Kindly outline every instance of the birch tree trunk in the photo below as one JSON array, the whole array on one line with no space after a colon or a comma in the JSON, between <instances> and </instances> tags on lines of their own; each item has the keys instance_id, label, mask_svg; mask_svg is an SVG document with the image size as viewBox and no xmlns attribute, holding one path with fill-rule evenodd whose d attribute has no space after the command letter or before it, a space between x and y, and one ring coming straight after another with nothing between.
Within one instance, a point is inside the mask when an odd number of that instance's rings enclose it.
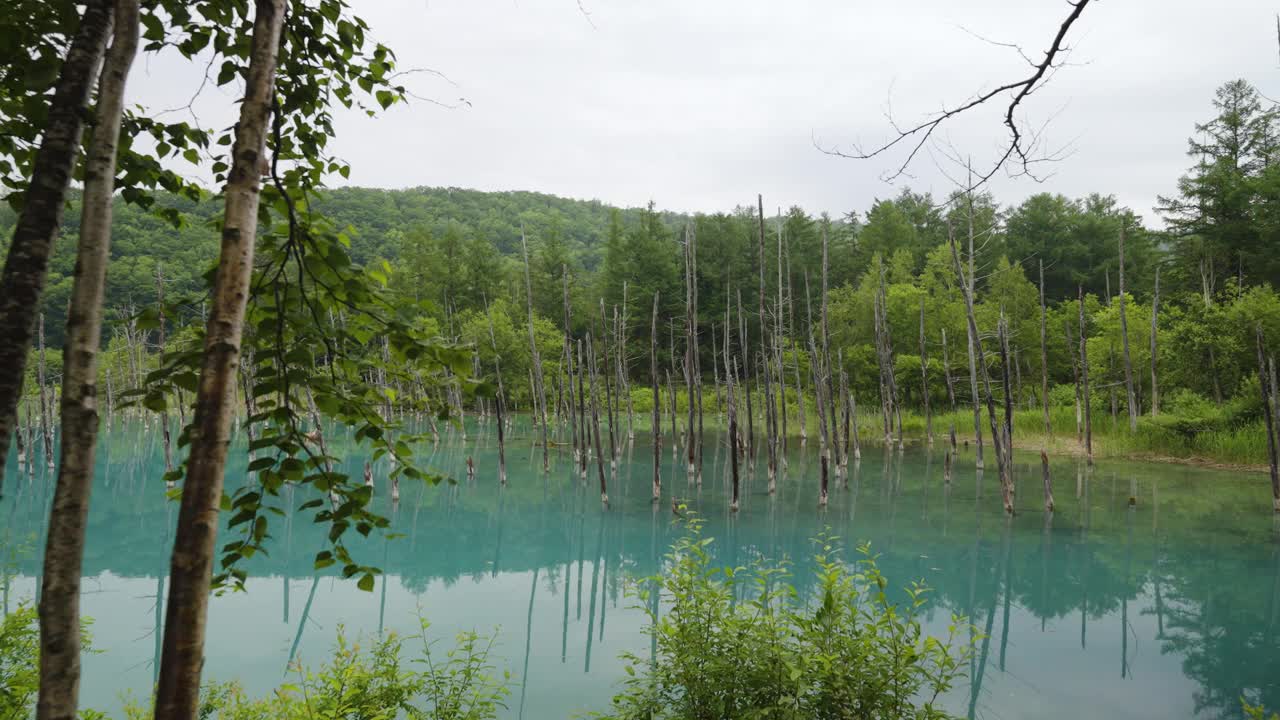
<instances>
[{"instance_id":1,"label":"birch tree trunk","mask_svg":"<svg viewBox=\"0 0 1280 720\"><path fill-rule=\"evenodd\" d=\"M651 328L650 357L650 377L653 396L652 421L653 447L653 475L652 498L655 503L661 498L661 419L659 396L659 378L657 362L657 330L659 303L659 292L655 291L653 304Z\"/></svg>"},{"instance_id":2,"label":"birch tree trunk","mask_svg":"<svg viewBox=\"0 0 1280 720\"><path fill-rule=\"evenodd\" d=\"M16 222L0 280L0 377L0 498L3 494L3 471L23 389L23 382L54 241L60 227L68 187L80 148L85 106L89 100L111 27L112 0L88 0L76 31L70 42L47 112L41 142L34 159L29 185L23 196L23 207Z\"/></svg>"},{"instance_id":3,"label":"birch tree trunk","mask_svg":"<svg viewBox=\"0 0 1280 720\"><path fill-rule=\"evenodd\" d=\"M40 682L37 705L37 720L71 720L77 716L80 673L80 582L99 421L97 397L97 358L100 344L106 269L109 253L116 156L126 80L138 46L139 0L116 0L113 13L114 34L100 78L95 124L87 152L80 232L64 348L61 461L52 503L44 556L42 593L40 599Z\"/></svg>"},{"instance_id":4,"label":"birch tree trunk","mask_svg":"<svg viewBox=\"0 0 1280 720\"><path fill-rule=\"evenodd\" d=\"M228 449L242 334L253 264L258 216L261 166L273 102L273 86L285 6L284 0L257 0L249 65L232 152L232 162L225 191L226 205L220 252L205 343L205 355L199 382L188 463L172 557L162 656L155 705L155 720L194 720L197 713L214 548L219 520L218 514Z\"/></svg>"}]
</instances>

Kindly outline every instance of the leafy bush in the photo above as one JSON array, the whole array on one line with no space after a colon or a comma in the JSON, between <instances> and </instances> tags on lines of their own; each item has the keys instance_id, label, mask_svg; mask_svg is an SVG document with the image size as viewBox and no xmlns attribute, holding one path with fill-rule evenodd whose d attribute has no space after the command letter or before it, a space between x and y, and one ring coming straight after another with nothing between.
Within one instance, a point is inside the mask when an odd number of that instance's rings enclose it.
<instances>
[{"instance_id":1,"label":"leafy bush","mask_svg":"<svg viewBox=\"0 0 1280 720\"><path fill-rule=\"evenodd\" d=\"M359 642L350 642L340 627L331 658L316 671L295 663L296 681L282 685L269 698L249 699L237 683L214 683L204 688L199 717L223 720L392 720L403 717L415 720L488 720L496 717L508 692L509 674L499 676L488 658L494 642L471 631L458 634L455 646L441 657L433 652L433 644L426 639L429 624L423 621L420 635L403 637L392 632L363 648ZM150 710L134 704L125 709L128 720L145 720L151 717ZM410 661L404 659L406 640L422 641L421 653Z\"/></svg>"},{"instance_id":2,"label":"leafy bush","mask_svg":"<svg viewBox=\"0 0 1280 720\"><path fill-rule=\"evenodd\" d=\"M614 700L612 712L598 717L629 719L842 718L854 717L935 719L951 717L936 706L937 698L962 676L973 646L963 640L970 627L954 616L946 639L927 637L917 618L926 601L926 588L913 583L902 606L890 600L886 582L867 546L860 548L862 559L851 569L841 560L837 540L821 537L816 558L817 600L812 603L800 602L785 565L771 567L759 562L749 568L713 568L709 550L712 540L701 536L701 522L691 519L687 536L677 542L668 557L667 573L638 584L637 594L649 614L649 631L655 641L655 661L627 653L629 679Z\"/></svg>"},{"instance_id":3,"label":"leafy bush","mask_svg":"<svg viewBox=\"0 0 1280 720\"><path fill-rule=\"evenodd\" d=\"M0 720L25 720L31 716L39 684L38 666L39 648L39 630L36 610L28 605L20 605L0 622Z\"/></svg>"}]
</instances>

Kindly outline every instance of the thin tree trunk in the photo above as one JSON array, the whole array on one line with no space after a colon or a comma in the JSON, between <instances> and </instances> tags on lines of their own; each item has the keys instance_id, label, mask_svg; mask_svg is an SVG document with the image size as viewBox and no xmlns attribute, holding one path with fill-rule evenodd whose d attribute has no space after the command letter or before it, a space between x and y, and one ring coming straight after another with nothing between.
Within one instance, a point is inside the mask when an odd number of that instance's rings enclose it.
<instances>
[{"instance_id":1,"label":"thin tree trunk","mask_svg":"<svg viewBox=\"0 0 1280 720\"><path fill-rule=\"evenodd\" d=\"M653 477L652 498L655 503L661 496L661 429L659 393L659 378L657 360L657 330L659 303L659 292L655 292L652 312L650 354L650 377L653 396L652 421L653 447Z\"/></svg>"},{"instance_id":2,"label":"thin tree trunk","mask_svg":"<svg viewBox=\"0 0 1280 720\"><path fill-rule=\"evenodd\" d=\"M85 108L94 85L111 26L112 6L111 0L88 0L76 31L71 40L43 125L41 144L37 152L0 279L0 355L0 497L3 489L3 470L23 388L23 380L54 242L60 226L68 187L80 148Z\"/></svg>"},{"instance_id":3,"label":"thin tree trunk","mask_svg":"<svg viewBox=\"0 0 1280 720\"><path fill-rule=\"evenodd\" d=\"M1013 444L1012 434L1013 430L1013 395L1010 383L1010 357L1008 341L1009 331L1007 318L1001 309L998 336L1004 394L1004 409L1003 444L1005 455L1005 466L1012 482Z\"/></svg>"},{"instance_id":4,"label":"thin tree trunk","mask_svg":"<svg viewBox=\"0 0 1280 720\"><path fill-rule=\"evenodd\" d=\"M534 328L534 317L530 271L526 237L522 229L521 237L525 270L528 329L534 378L532 390L533 394L535 416L540 418L541 433L543 452L543 473L549 472L549 462L548 419L546 407L546 398L543 386L543 371L539 352L537 347Z\"/></svg>"},{"instance_id":5,"label":"thin tree trunk","mask_svg":"<svg viewBox=\"0 0 1280 720\"><path fill-rule=\"evenodd\" d=\"M982 360L985 374L985 359L980 357L977 349L980 345L980 340L977 334L976 323L968 327L968 356L974 426L976 461L976 469L984 469L984 456L977 363ZM961 282L970 299L975 295L976 286L974 240L975 240L972 194L966 192L968 228L968 258L969 272L967 280L961 277Z\"/></svg>"},{"instance_id":6,"label":"thin tree trunk","mask_svg":"<svg viewBox=\"0 0 1280 720\"><path fill-rule=\"evenodd\" d=\"M1091 414L1091 404L1088 369L1087 340L1087 329L1083 288L1078 286L1080 364L1081 386L1081 401L1084 412L1084 441L1088 466L1093 466Z\"/></svg>"},{"instance_id":7,"label":"thin tree trunk","mask_svg":"<svg viewBox=\"0 0 1280 720\"><path fill-rule=\"evenodd\" d=\"M1119 237L1119 267L1118 271L1119 291L1119 311L1127 405L1129 420L1130 432L1136 432L1137 426L1138 409L1134 386L1133 371L1127 327L1125 289L1125 270L1124 247L1125 232L1122 226Z\"/></svg>"},{"instance_id":8,"label":"thin tree trunk","mask_svg":"<svg viewBox=\"0 0 1280 720\"><path fill-rule=\"evenodd\" d=\"M686 224L684 250L685 312L685 345L684 368L687 401L686 442L687 472L690 480L694 479L696 451L694 392L694 357L696 346L693 292L694 283L693 272L693 245L694 241L690 226Z\"/></svg>"},{"instance_id":9,"label":"thin tree trunk","mask_svg":"<svg viewBox=\"0 0 1280 720\"><path fill-rule=\"evenodd\" d=\"M592 338L588 333L587 342L589 351L587 356L589 380L590 379L591 416L593 432L593 440L599 479L602 505L607 506L609 502L607 492L607 481L604 469L601 447L601 435L599 421L597 382L596 352Z\"/></svg>"},{"instance_id":10,"label":"thin tree trunk","mask_svg":"<svg viewBox=\"0 0 1280 720\"><path fill-rule=\"evenodd\" d=\"M1159 265L1155 269L1154 291L1153 291L1150 345L1151 384L1150 397L1150 408L1152 417L1159 415L1159 391L1157 367L1158 363L1158 314L1160 297L1159 282Z\"/></svg>"},{"instance_id":11,"label":"thin tree trunk","mask_svg":"<svg viewBox=\"0 0 1280 720\"><path fill-rule=\"evenodd\" d=\"M820 485L819 506L825 506L828 501L829 469L829 461L828 457L833 444L828 433L828 421L826 417L829 407L824 394L824 390L828 380L822 376L823 372L819 363L811 363L811 367L815 392L815 403L819 416L819 431L821 440L820 459ZM810 349L811 355L818 355L811 333L810 338ZM830 425L834 426L834 419Z\"/></svg>"},{"instance_id":12,"label":"thin tree trunk","mask_svg":"<svg viewBox=\"0 0 1280 720\"><path fill-rule=\"evenodd\" d=\"M571 438L575 460L578 458L580 452L585 452L585 447L579 447L578 430L574 410L573 381L574 366L570 303L569 298L569 287L567 266L562 266L564 327L565 340L564 347L566 362L566 368L569 375L568 384L568 396L570 428Z\"/></svg>"},{"instance_id":13,"label":"thin tree trunk","mask_svg":"<svg viewBox=\"0 0 1280 720\"><path fill-rule=\"evenodd\" d=\"M234 402L236 374L253 261L258 217L260 170L272 108L273 84L284 13L284 0L257 0L248 72L225 194L226 207L203 362L196 402L196 413L171 565L163 649L155 707L155 720L195 720L198 704L213 557Z\"/></svg>"},{"instance_id":14,"label":"thin tree trunk","mask_svg":"<svg viewBox=\"0 0 1280 720\"><path fill-rule=\"evenodd\" d=\"M496 337L490 307L486 300L485 308L492 348L494 352L494 363L497 388L495 404L497 427L497 441L500 485L505 485L507 480L505 457L505 392L501 370L500 357L496 343ZM571 423L573 418L572 397L572 374L569 378L570 392L570 411ZM572 354L567 356L568 366L572 369ZM571 341L567 341L566 350L571 353Z\"/></svg>"},{"instance_id":15,"label":"thin tree trunk","mask_svg":"<svg viewBox=\"0 0 1280 720\"><path fill-rule=\"evenodd\" d=\"M728 387L727 397L728 401L727 409L730 447L731 481L731 496L730 511L736 513L739 509L740 482L739 461L740 448L739 447L735 393L733 383L733 379L736 372L736 359L731 364L728 344L727 335L725 352Z\"/></svg>"},{"instance_id":16,"label":"thin tree trunk","mask_svg":"<svg viewBox=\"0 0 1280 720\"><path fill-rule=\"evenodd\" d=\"M1004 454L1001 448L1001 434L998 429L990 378L985 363L981 364L986 396L986 402L991 433L992 446L996 456L998 472L1000 479L1004 507L1007 513L1013 513L1011 484ZM962 289L970 335L975 341L975 354L982 355L981 341L978 334L972 296L969 290L970 284L966 279L960 263L954 236L949 233L949 239L954 269Z\"/></svg>"},{"instance_id":17,"label":"thin tree trunk","mask_svg":"<svg viewBox=\"0 0 1280 720\"><path fill-rule=\"evenodd\" d=\"M737 301L740 332L739 333L740 347L743 357L742 377L747 419L747 433L746 452L750 456L753 468L756 449L754 427L754 414L752 406L752 397L750 381L750 369L749 362L751 354L740 287L737 291Z\"/></svg>"},{"instance_id":18,"label":"thin tree trunk","mask_svg":"<svg viewBox=\"0 0 1280 720\"><path fill-rule=\"evenodd\" d=\"M70 720L77 715L80 672L80 583L88 511L100 418L97 405L97 359L100 343L106 268L109 255L113 190L125 84L138 44L139 7L137 0L115 0L114 33L101 76L95 124L87 153L81 224L64 347L61 460L51 510L44 555L42 591L39 603L40 625L40 681L37 706L37 720Z\"/></svg>"},{"instance_id":19,"label":"thin tree trunk","mask_svg":"<svg viewBox=\"0 0 1280 720\"><path fill-rule=\"evenodd\" d=\"M776 486L777 464L777 440L776 417L774 411L774 400L771 381L771 367L765 307L765 237L762 196L758 194L758 228L759 248L758 259L759 281L759 312L760 344L763 361L760 365L763 377L763 390L765 403L766 437L769 486L771 493Z\"/></svg>"},{"instance_id":20,"label":"thin tree trunk","mask_svg":"<svg viewBox=\"0 0 1280 720\"><path fill-rule=\"evenodd\" d=\"M831 359L828 314L829 276L829 248L827 224L824 222L821 233L822 249L820 322L822 335L822 355L821 360L822 372L816 375L828 383L834 382L833 365ZM815 388L815 403L819 395L827 399L825 407L830 413L820 413L820 418L828 416L830 431L823 429L822 434L824 447L828 448L827 454L837 469L842 465L839 444L836 440L838 433L836 426L837 420L836 405L830 388Z\"/></svg>"}]
</instances>

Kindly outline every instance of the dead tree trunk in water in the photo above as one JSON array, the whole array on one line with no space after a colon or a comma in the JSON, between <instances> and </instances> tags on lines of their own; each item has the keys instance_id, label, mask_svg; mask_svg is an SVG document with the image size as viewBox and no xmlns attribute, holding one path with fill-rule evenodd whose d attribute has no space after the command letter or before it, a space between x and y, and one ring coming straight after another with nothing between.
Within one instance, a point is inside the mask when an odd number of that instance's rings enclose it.
<instances>
[{"instance_id":1,"label":"dead tree trunk in water","mask_svg":"<svg viewBox=\"0 0 1280 720\"><path fill-rule=\"evenodd\" d=\"M821 234L822 248L822 262L820 319L822 338L822 354L821 361L822 371L819 375L826 383L832 383L834 379L830 348L828 313L829 275L829 252L828 229L824 221ZM819 396L826 398L825 408L830 412L820 413L820 418L828 417L830 431L823 430L823 446L829 448L828 453L832 465L838 470L842 465L838 439L836 404L830 387L824 389L815 387L815 403ZM825 504L825 491L823 496Z\"/></svg>"},{"instance_id":2,"label":"dead tree trunk in water","mask_svg":"<svg viewBox=\"0 0 1280 720\"><path fill-rule=\"evenodd\" d=\"M767 469L770 492L776 487L777 463L777 429L771 378L771 365L769 348L768 325L765 308L765 235L762 196L758 194L758 225L759 251L758 255L759 285L758 283L760 342L763 362L761 364L765 405L764 409L766 423Z\"/></svg>"},{"instance_id":3,"label":"dead tree trunk in water","mask_svg":"<svg viewBox=\"0 0 1280 720\"><path fill-rule=\"evenodd\" d=\"M112 5L111 0L89 0L71 39L44 121L40 146L35 155L29 182L13 232L0 281L0 359L0 487L2 491L3 470L23 390L23 381L47 274L49 259L61 221L68 187L80 148L84 116L111 27Z\"/></svg>"},{"instance_id":4,"label":"dead tree trunk in water","mask_svg":"<svg viewBox=\"0 0 1280 720\"><path fill-rule=\"evenodd\" d=\"M495 402L499 472L500 485L505 485L507 480L505 457L505 392L501 370L501 359L498 351L490 307L486 300L485 307L494 359L495 375L497 387ZM572 340L566 340L567 362L572 373ZM570 410L569 414L572 422L573 415L572 398L572 386L573 378L571 373L569 377L570 401Z\"/></svg>"},{"instance_id":5,"label":"dead tree trunk in water","mask_svg":"<svg viewBox=\"0 0 1280 720\"><path fill-rule=\"evenodd\" d=\"M982 361L985 369L985 361L977 351L980 342L975 325L968 329L968 356L974 425L976 464L977 469L984 469L984 451L983 446L977 362ZM972 300L976 290L975 254L974 245L975 235L972 193L966 193L968 232L968 279L961 278L961 284Z\"/></svg>"},{"instance_id":6,"label":"dead tree trunk in water","mask_svg":"<svg viewBox=\"0 0 1280 720\"><path fill-rule=\"evenodd\" d=\"M571 315L567 265L562 265L563 305L565 341L564 346L566 365L568 375L568 397L570 428L575 462L585 450L585 446L579 446L578 425L575 414L574 389L573 384L574 362L574 353L572 336Z\"/></svg>"},{"instance_id":7,"label":"dead tree trunk in water","mask_svg":"<svg viewBox=\"0 0 1280 720\"><path fill-rule=\"evenodd\" d=\"M1002 308L1000 315L998 330L998 337L1004 394L1004 402L1003 445L1005 456L1005 466L1012 485L1013 442L1012 438L1013 426L1013 395L1010 383L1010 357L1008 341L1009 331L1008 322Z\"/></svg>"},{"instance_id":8,"label":"dead tree trunk in water","mask_svg":"<svg viewBox=\"0 0 1280 720\"><path fill-rule=\"evenodd\" d=\"M1269 469L1271 485L1273 496L1273 508L1275 512L1280 513L1280 458L1278 454L1277 444L1270 391L1266 368L1263 333L1260 324L1256 328L1256 342L1260 384L1264 409L1264 416L1268 440L1267 444L1268 448Z\"/></svg>"},{"instance_id":9,"label":"dead tree trunk in water","mask_svg":"<svg viewBox=\"0 0 1280 720\"><path fill-rule=\"evenodd\" d=\"M1009 513L1013 512L1011 485L1008 469L1005 463L1005 456L1001 448L1001 433L999 432L989 374L984 360L981 364L983 378L986 391L986 402L991 433L992 447L995 452L1005 511ZM972 296L969 290L970 285L966 278L960 263L954 235L949 233L949 238L954 270L962 290L970 336L974 339L974 354L983 358L981 341L977 328Z\"/></svg>"},{"instance_id":10,"label":"dead tree trunk in water","mask_svg":"<svg viewBox=\"0 0 1280 720\"><path fill-rule=\"evenodd\" d=\"M1118 271L1119 291L1119 311L1127 405L1129 420L1130 432L1136 432L1138 411L1134 385L1133 372L1127 328L1125 293L1124 229L1122 225L1119 237L1119 267Z\"/></svg>"},{"instance_id":11,"label":"dead tree trunk in water","mask_svg":"<svg viewBox=\"0 0 1280 720\"><path fill-rule=\"evenodd\" d=\"M827 381L823 376L824 372L820 363L811 363L812 376L815 392L815 405L818 409L819 419L819 430L821 442L820 457L820 487L819 506L826 506L828 495L829 456L832 445L828 431L828 422L826 416L829 407L823 391ZM810 338L810 349L811 355L817 356L817 350L811 333Z\"/></svg>"},{"instance_id":12,"label":"dead tree trunk in water","mask_svg":"<svg viewBox=\"0 0 1280 720\"><path fill-rule=\"evenodd\" d=\"M221 237L220 258L214 283L213 305L208 324L192 435L171 566L162 657L155 702L155 720L193 720L197 712L213 557L234 402L236 373L252 270L258 217L260 170L273 103L273 83L285 9L284 0L257 0L249 63L231 157L232 163L225 190L226 208Z\"/></svg>"},{"instance_id":13,"label":"dead tree trunk in water","mask_svg":"<svg viewBox=\"0 0 1280 720\"><path fill-rule=\"evenodd\" d=\"M751 356L746 323L740 287L737 291L737 298L739 325L739 341L743 359L742 374L742 382L745 399L747 422L747 432L746 453L750 457L753 469L756 450L754 428L754 417L750 379L751 367L749 363Z\"/></svg>"},{"instance_id":14,"label":"dead tree trunk in water","mask_svg":"<svg viewBox=\"0 0 1280 720\"><path fill-rule=\"evenodd\" d=\"M543 386L543 371L534 331L534 317L529 260L526 237L522 229L521 237L525 270L528 327L534 378L532 391L533 395L535 416L540 418L543 453L543 472L549 472L549 462L548 419L546 407L546 398Z\"/></svg>"},{"instance_id":15,"label":"dead tree trunk in water","mask_svg":"<svg viewBox=\"0 0 1280 720\"><path fill-rule=\"evenodd\" d=\"M1082 286L1078 286L1080 364L1081 386L1081 400L1084 412L1084 441L1088 466L1093 466L1091 414L1091 404L1088 369L1087 340L1087 329L1084 296Z\"/></svg>"},{"instance_id":16,"label":"dead tree trunk in water","mask_svg":"<svg viewBox=\"0 0 1280 720\"><path fill-rule=\"evenodd\" d=\"M587 357L590 385L592 433L600 486L602 505L608 506L607 483L601 448L601 435L599 423L597 381L597 370L595 345L589 332L587 339L588 352Z\"/></svg>"},{"instance_id":17,"label":"dead tree trunk in water","mask_svg":"<svg viewBox=\"0 0 1280 720\"><path fill-rule=\"evenodd\" d=\"M659 300L659 293L655 291L654 296L652 315L650 353L650 375L653 397L652 420L653 448L653 478L652 497L655 502L659 500L661 495L661 461L660 457L661 439L661 430L659 392L659 376L657 366L657 331Z\"/></svg>"},{"instance_id":18,"label":"dead tree trunk in water","mask_svg":"<svg viewBox=\"0 0 1280 720\"><path fill-rule=\"evenodd\" d=\"M694 235L686 224L684 251L685 306L686 311L685 324L685 349L684 366L687 400L686 443L687 471L690 481L695 477L696 446L694 394L696 340L695 331L694 286Z\"/></svg>"},{"instance_id":19,"label":"dead tree trunk in water","mask_svg":"<svg viewBox=\"0 0 1280 720\"><path fill-rule=\"evenodd\" d=\"M736 373L736 360L730 362L728 339L726 334L725 362L728 381L727 404L730 451L731 477L731 496L730 511L736 513L739 509L740 484L739 459L740 452L737 427L735 391L733 385L733 379Z\"/></svg>"},{"instance_id":20,"label":"dead tree trunk in water","mask_svg":"<svg viewBox=\"0 0 1280 720\"><path fill-rule=\"evenodd\" d=\"M1157 341L1158 337L1158 312L1160 296L1159 283L1159 265L1155 269L1155 274L1152 307L1150 346L1151 381L1150 402L1150 408L1152 417L1159 415L1159 392L1157 367L1158 363Z\"/></svg>"},{"instance_id":21,"label":"dead tree trunk in water","mask_svg":"<svg viewBox=\"0 0 1280 720\"><path fill-rule=\"evenodd\" d=\"M139 11L138 0L115 0L113 39L101 74L95 123L86 157L81 226L64 344L61 460L52 502L44 556L42 590L39 601L40 633L38 720L76 717L78 701L81 645L80 593L87 520L100 421L97 397L97 362L100 344L106 271L110 252L112 200L126 80L138 45Z\"/></svg>"}]
</instances>

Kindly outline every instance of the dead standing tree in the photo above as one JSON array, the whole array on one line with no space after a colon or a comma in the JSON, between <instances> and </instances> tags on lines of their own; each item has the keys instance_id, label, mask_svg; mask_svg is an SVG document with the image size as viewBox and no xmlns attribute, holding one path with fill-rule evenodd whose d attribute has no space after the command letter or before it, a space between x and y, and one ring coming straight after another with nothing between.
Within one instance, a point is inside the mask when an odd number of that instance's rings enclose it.
<instances>
[{"instance_id":1,"label":"dead standing tree","mask_svg":"<svg viewBox=\"0 0 1280 720\"><path fill-rule=\"evenodd\" d=\"M528 324L528 331L531 349L533 380L533 397L535 417L540 418L540 423L543 452L543 473L549 472L549 459L548 420L545 391L543 385L543 370L535 336L533 303L529 259L526 236L522 230L521 238L524 260Z\"/></svg>"}]
</instances>

